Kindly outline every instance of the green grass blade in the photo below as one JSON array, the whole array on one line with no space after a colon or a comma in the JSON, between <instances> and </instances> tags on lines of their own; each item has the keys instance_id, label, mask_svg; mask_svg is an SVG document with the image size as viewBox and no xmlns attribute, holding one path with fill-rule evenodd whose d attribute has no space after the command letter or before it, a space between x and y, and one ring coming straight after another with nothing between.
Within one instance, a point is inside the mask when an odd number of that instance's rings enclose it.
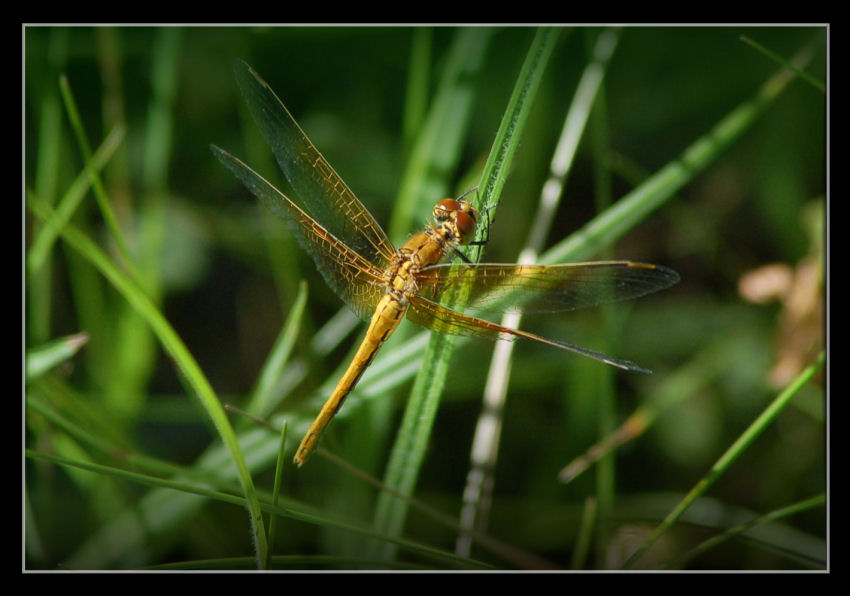
<instances>
[{"instance_id":1,"label":"green grass blade","mask_svg":"<svg viewBox=\"0 0 850 596\"><path fill-rule=\"evenodd\" d=\"M475 561L458 557L433 547L391 536L382 536L367 526L351 521L331 518L307 506L293 503L275 504L265 502L260 506L260 510L276 516L282 516L303 522L320 525L335 525L341 529L373 538L391 541L398 546L416 554L455 567L485 569L488 565ZM60 465L84 470L95 473L111 475L129 481L202 497L234 505L251 507L250 501L243 496L233 494L186 481L160 478L145 474L90 462L76 461L54 455L27 449L24 454L30 458L51 462Z\"/></svg>"},{"instance_id":2,"label":"green grass blade","mask_svg":"<svg viewBox=\"0 0 850 596\"><path fill-rule=\"evenodd\" d=\"M26 257L27 273L31 276L41 270L62 228L71 218L90 187L92 178L88 171L82 171L77 177L60 200L51 216L40 229L34 238ZM92 157L92 164L96 171L102 170L113 156L124 138L125 130L124 125L115 125ZM49 197L36 194L46 199Z\"/></svg>"},{"instance_id":3,"label":"green grass blade","mask_svg":"<svg viewBox=\"0 0 850 596\"><path fill-rule=\"evenodd\" d=\"M141 173L144 195L139 204L138 228L139 264L143 276L144 288L155 303L160 303L163 250L165 242L169 171L169 165L172 160L176 95L179 82L178 72L180 28L165 27L157 31L157 37L154 42L151 69L151 94L148 104ZM145 367L144 362L130 363L132 367Z\"/></svg>"},{"instance_id":4,"label":"green grass blade","mask_svg":"<svg viewBox=\"0 0 850 596\"><path fill-rule=\"evenodd\" d=\"M765 82L754 97L740 105L722 119L705 135L699 138L683 151L680 157L664 167L638 187L572 235L546 252L539 261L544 264L583 260L597 253L657 209L723 153L727 147L740 137L773 102L794 78L794 72L782 69ZM811 59L812 50L803 50L791 61L799 69Z\"/></svg>"},{"instance_id":5,"label":"green grass blade","mask_svg":"<svg viewBox=\"0 0 850 596\"><path fill-rule=\"evenodd\" d=\"M698 138L686 148L680 157L661 168L658 172L580 229L541 255L539 261L544 264L577 261L589 258L612 244L671 198L699 172L722 155L724 150L750 127L787 86L791 79L788 71L782 70L766 81L754 97L745 101L724 117L708 134ZM371 365L358 386L358 393L370 399L381 394L381 390L399 385L422 368L424 355L420 347L428 341L428 331L412 337L397 351L378 359ZM357 406L357 401L353 401L337 415L341 418L348 416ZM805 56L795 58L794 63L802 67ZM467 342L470 338L458 337L457 346Z\"/></svg>"},{"instance_id":6,"label":"green grass blade","mask_svg":"<svg viewBox=\"0 0 850 596\"><path fill-rule=\"evenodd\" d=\"M679 568L689 561L710 550L728 541L740 536L749 530L770 522L774 522L811 509L822 507L826 506L826 495L822 494L809 498L758 517L746 523L737 525L703 542L662 565L659 569L675 569ZM818 561L818 567L822 568L826 561Z\"/></svg>"},{"instance_id":7,"label":"green grass blade","mask_svg":"<svg viewBox=\"0 0 850 596\"><path fill-rule=\"evenodd\" d=\"M467 483L463 491L464 503L460 513L464 531L457 539L456 553L468 556L472 546L469 532L475 524L483 523L490 498L489 490L495 485L491 477L495 470L513 351L514 342L496 342L483 396L483 404L473 437ZM576 151L589 117L608 62L617 43L618 33L614 29L598 36L594 57L585 69L564 121L561 134L550 164L550 176L542 188L538 207L526 241L518 259L521 264L534 263L547 237ZM518 328L521 318L520 313L509 313L502 318L501 325Z\"/></svg>"},{"instance_id":8,"label":"green grass blade","mask_svg":"<svg viewBox=\"0 0 850 596\"><path fill-rule=\"evenodd\" d=\"M736 354L734 348L735 338L726 337L706 345L683 366L671 372L658 384L649 400L638 407L615 429L606 434L596 443L570 462L559 473L558 478L561 483L570 483L587 470L594 464L620 447L644 434L664 412L707 389L713 381L723 376L735 364Z\"/></svg>"},{"instance_id":9,"label":"green grass blade","mask_svg":"<svg viewBox=\"0 0 850 596\"><path fill-rule=\"evenodd\" d=\"M69 34L67 29L56 28L52 31L48 42L46 71L44 74L45 86L38 109L39 113L38 148L34 186L37 195L51 199L57 194L58 177L62 156L62 105L59 88L54 85L65 67L68 54ZM37 92L29 84L26 90L29 96L35 96Z\"/></svg>"},{"instance_id":10,"label":"green grass blade","mask_svg":"<svg viewBox=\"0 0 850 596\"><path fill-rule=\"evenodd\" d=\"M611 207L614 201L614 179L609 157L612 153L612 143L608 110L608 98L605 86L601 84L590 116L589 137L593 158L594 201L598 214ZM617 404L616 374L609 367L595 367L587 370L587 380L580 379L570 392L572 399L581 402L589 397L597 401L596 427L598 436L603 437L615 429L619 415ZM594 481L596 522L593 526L596 561L604 560L604 545L610 544L612 529L611 522L616 500L616 481L617 469L614 457L603 457L600 461ZM603 352L617 354L626 316L624 311L609 304L601 307L602 324L599 344ZM604 38L600 36L591 52L596 60L604 59L609 50ZM611 38L611 43L618 43L621 32L620 28L606 31ZM613 246L602 251L598 258L605 259L614 258Z\"/></svg>"},{"instance_id":11,"label":"green grass blade","mask_svg":"<svg viewBox=\"0 0 850 596\"><path fill-rule=\"evenodd\" d=\"M423 27L414 29L413 34L410 63L408 71L407 90L405 96L405 103L402 130L403 147L407 148L411 147L426 116L430 64L433 45L433 36L431 28Z\"/></svg>"},{"instance_id":12,"label":"green grass blade","mask_svg":"<svg viewBox=\"0 0 850 596\"><path fill-rule=\"evenodd\" d=\"M68 30L58 29L52 32L48 42L46 66L44 80L49 81L38 105L33 107L39 112L39 122L34 183L35 194L51 202L56 195L59 182L59 168L62 161L62 107L58 87L52 83L57 80L65 66L68 50ZM27 340L37 344L48 341L51 337L52 299L50 291L52 280L52 267L47 267L34 275L28 270L26 306ZM24 90L27 98L38 96L27 76L26 82ZM34 226L31 233L38 229ZM29 254L27 264L29 268Z\"/></svg>"},{"instance_id":13,"label":"green grass blade","mask_svg":"<svg viewBox=\"0 0 850 596\"><path fill-rule=\"evenodd\" d=\"M495 209L500 199L502 189L507 178L511 162L520 142L521 132L526 123L533 99L541 81L545 67L557 41L559 33L558 29L542 28L536 34L521 70L483 171L478 196L484 209ZM484 231L480 229L479 236Z\"/></svg>"},{"instance_id":14,"label":"green grass blade","mask_svg":"<svg viewBox=\"0 0 850 596\"><path fill-rule=\"evenodd\" d=\"M142 179L148 192L161 193L167 188L169 163L173 152L174 106L179 80L178 69L180 53L180 28L165 27L158 31L158 37L154 44L154 55L151 69L152 97L149 103L147 128L144 149Z\"/></svg>"},{"instance_id":15,"label":"green grass blade","mask_svg":"<svg viewBox=\"0 0 850 596\"><path fill-rule=\"evenodd\" d=\"M283 467L285 459L285 448L287 427L286 422L281 426L280 441L280 445L276 464L272 498L272 504L278 506L281 487L283 476ZM272 514L269 520L268 529L268 541L269 545L263 565L263 569L271 569L271 564L272 552L277 528L278 516Z\"/></svg>"},{"instance_id":16,"label":"green grass blade","mask_svg":"<svg viewBox=\"0 0 850 596\"><path fill-rule=\"evenodd\" d=\"M228 449L238 472L247 501L259 564L266 560L267 543L258 500L250 473L237 441L236 435L215 393L197 363L170 324L132 279L115 266L103 252L87 237L72 226L66 226L62 232L63 238L88 261L97 268L125 299L147 322L171 357L208 414ZM49 212L39 209L36 203L31 202L32 207L41 211L38 215L49 216Z\"/></svg>"},{"instance_id":17,"label":"green grass blade","mask_svg":"<svg viewBox=\"0 0 850 596\"><path fill-rule=\"evenodd\" d=\"M72 358L88 340L87 334L81 333L61 338L43 345L28 349L25 358L25 377L28 383L55 366Z\"/></svg>"},{"instance_id":18,"label":"green grass blade","mask_svg":"<svg viewBox=\"0 0 850 596\"><path fill-rule=\"evenodd\" d=\"M585 568L585 563L590 546L597 520L598 510L598 505L595 498L591 497L585 500L582 513L581 524L576 541L576 545L571 558L570 565L570 570L580 570Z\"/></svg>"},{"instance_id":19,"label":"green grass blade","mask_svg":"<svg viewBox=\"0 0 850 596\"><path fill-rule=\"evenodd\" d=\"M449 361L455 342L455 337L435 333L431 338L422 367L416 379L390 459L383 483L398 493L409 496L413 492L429 442L434 420L449 368ZM556 31L543 29L538 32L521 73L495 142L493 151L485 169L484 196L495 204L514 153L534 95L557 36ZM382 533L394 536L401 535L408 509L407 503L394 497L389 493L382 493L376 509L375 525ZM381 548L383 558L393 558L396 549L391 543Z\"/></svg>"},{"instance_id":20,"label":"green grass blade","mask_svg":"<svg viewBox=\"0 0 850 596\"><path fill-rule=\"evenodd\" d=\"M102 215L114 238L117 246L125 265L129 270L133 271L133 261L130 257L130 252L123 234L120 229L94 162L90 147L67 77L63 75L60 79L60 88L70 122L77 138L78 145L82 153L85 164L85 169L88 173L95 196Z\"/></svg>"},{"instance_id":21,"label":"green grass blade","mask_svg":"<svg viewBox=\"0 0 850 596\"><path fill-rule=\"evenodd\" d=\"M261 418L265 418L277 407L280 396L276 394L275 389L289 359L302 322L307 302L307 284L302 282L289 314L261 371L257 385L252 394L245 409L248 413Z\"/></svg>"},{"instance_id":22,"label":"green grass blade","mask_svg":"<svg viewBox=\"0 0 850 596\"><path fill-rule=\"evenodd\" d=\"M92 339L75 356L25 383L26 447L77 463L97 463L187 485L165 485L25 456L27 569L245 569L331 569L462 568L470 562L446 556L456 538L465 465L493 344L459 338L431 436L401 535L380 534L372 524L386 462L416 372L421 370L430 334L403 324L367 370L323 445L376 481L348 474L319 450L316 462L273 488L277 460L324 401L347 347L315 332L340 304L277 219L263 216L197 144L248 145L249 161L284 183L261 138L262 159L226 115L243 106L227 65L240 54L263 68L306 130L383 226L405 180L408 214L396 234L419 230L433 201L407 173L456 195L480 183L483 164L535 29L530 27L375 27L66 27L49 25L24 27L24 167L30 196L60 212L71 188L92 186L63 109L58 79L67 72L92 151L122 125L127 137L99 174L140 278L129 276L180 335L223 402L262 508L268 544L264 561L255 559L238 467L185 378L172 372L168 355L146 321L68 241L26 207L26 348L31 350L80 329ZM656 370L654 378L611 373L605 367L517 342L491 505L472 536L475 558L501 568L620 566L783 387L764 386L788 306L744 304L732 288L743 267L783 262L802 283L807 259L827 246L806 228L812 202L824 203L824 102L815 82L798 81L754 117L731 124L745 131L717 150L641 223L626 222L622 257L667 264L684 274L682 287L615 309L616 331L603 309L551 317L523 317L523 327L636 360ZM584 133L546 248L609 208L590 199L608 194L611 205L668 165L781 68L827 81L829 27L734 27L622 27L617 53L605 75L608 97L598 96L587 132L607 135L596 148ZM824 387L811 381L773 424L792 421L797 431L790 442L766 431L635 565L728 569L806 569L826 560L829 512L821 506L768 523L795 501L823 491ZM601 26L561 32L511 166L484 260L515 262L534 215L534 201L558 136L558 126ZM459 112L443 114L429 148L412 161L453 59L453 43L461 34L490 36L483 67L450 90ZM84 197L68 219L128 274L92 195ZM615 451L569 487L556 484L557 470L589 447L610 449L649 428L639 450ZM638 409L612 434L597 428L605 381ZM302 278L314 279L292 356L280 371L284 339ZM821 48L804 70L786 60L816 35ZM755 477L793 497L776 502L776 491L741 494L740 483ZM398 558L389 562L360 547L397 540ZM780 57L778 66L741 41L745 34ZM450 142L461 137L460 157L440 161L441 144ZM267 413L261 424L233 416L255 404ZM655 520L627 535L620 531L622 520ZM588 258L615 258L610 249L590 247ZM200 487L238 498L226 501L196 491ZM682 469L703 471L681 488ZM631 413L618 400L615 426ZM811 305L822 307L822 295L809 285ZM697 557L687 549L713 535ZM609 488L599 487L605 466L611 469ZM404 539L437 548L434 557ZM758 230L757 247L747 240L749 230ZM617 158L638 166L627 173ZM582 509L595 497L594 516Z\"/></svg>"},{"instance_id":23,"label":"green grass blade","mask_svg":"<svg viewBox=\"0 0 850 596\"><path fill-rule=\"evenodd\" d=\"M459 32L451 52L437 92L421 130L415 140L400 186L399 194L388 230L391 241L398 242L407 236L410 230L420 225L417 220L420 214L431 210L436 197L446 196L448 192L448 176L457 166L462 145L472 112L475 88L472 84L476 72L480 69L493 32L483 28L469 28Z\"/></svg>"},{"instance_id":24,"label":"green grass blade","mask_svg":"<svg viewBox=\"0 0 850 596\"><path fill-rule=\"evenodd\" d=\"M780 394L774 400L750 426L727 450L716 462L711 469L689 492L658 526L644 544L624 562L623 568L628 569L672 526L694 501L704 494L728 469L752 443L776 418L785 408L797 392L814 377L823 366L826 359L825 352L821 352L816 361L806 369Z\"/></svg>"},{"instance_id":25,"label":"green grass blade","mask_svg":"<svg viewBox=\"0 0 850 596\"><path fill-rule=\"evenodd\" d=\"M742 36L741 40L754 48L778 64L782 65L790 69L798 75L803 80L804 80L815 88L824 93L826 89L823 82L813 77L803 70L755 41L746 36ZM813 46L820 41L820 35L818 35L818 40L813 41Z\"/></svg>"}]
</instances>

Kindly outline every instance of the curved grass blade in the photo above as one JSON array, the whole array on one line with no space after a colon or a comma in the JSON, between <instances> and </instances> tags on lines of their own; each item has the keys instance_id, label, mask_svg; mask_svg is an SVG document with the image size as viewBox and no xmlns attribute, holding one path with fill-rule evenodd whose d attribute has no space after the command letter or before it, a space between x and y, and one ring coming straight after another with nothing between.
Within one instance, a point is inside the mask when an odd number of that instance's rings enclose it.
<instances>
[{"instance_id":1,"label":"curved grass blade","mask_svg":"<svg viewBox=\"0 0 850 596\"><path fill-rule=\"evenodd\" d=\"M816 361L805 370L779 395L727 450L715 463L709 471L665 518L647 539L623 564L624 569L630 569L644 553L677 521L690 505L706 492L728 469L749 446L775 419L785 408L800 388L810 381L823 366L826 358L825 352L821 352Z\"/></svg>"},{"instance_id":2,"label":"curved grass blade","mask_svg":"<svg viewBox=\"0 0 850 596\"><path fill-rule=\"evenodd\" d=\"M776 510L745 523L737 525L703 542L691 549L660 566L660 569L676 569L705 552L743 534L749 530L764 524L776 521L804 511L825 506L826 502L826 494L821 494L780 509ZM823 566L824 562L820 562L818 566Z\"/></svg>"},{"instance_id":3,"label":"curved grass blade","mask_svg":"<svg viewBox=\"0 0 850 596\"><path fill-rule=\"evenodd\" d=\"M90 172L83 170L76 178L59 201L52 215L39 230L27 252L26 259L27 273L32 276L40 271L62 228L71 218L90 187L92 178ZM109 161L123 140L125 131L124 125L115 125L92 156L92 167L99 172Z\"/></svg>"},{"instance_id":4,"label":"curved grass blade","mask_svg":"<svg viewBox=\"0 0 850 596\"><path fill-rule=\"evenodd\" d=\"M119 251L126 267L135 273L134 264L131 258L129 249L116 219L94 162L93 157L71 89L67 77L63 74L60 78L60 88L67 112L77 139L79 147L83 155L86 169L100 210L114 238Z\"/></svg>"},{"instance_id":5,"label":"curved grass blade","mask_svg":"<svg viewBox=\"0 0 850 596\"><path fill-rule=\"evenodd\" d=\"M373 529L356 522L332 518L309 507L289 502L280 505L263 502L260 510L276 515L316 525L333 525L348 531L392 542L398 546L417 555L459 568L486 569L491 567L484 563L458 557L452 554L430 546L396 537L378 535ZM251 505L244 496L236 495L183 481L159 478L149 475L94 463L70 460L65 458L28 449L24 454L28 457L51 462L59 465L81 469L96 473L108 474L141 484L163 488L186 494L200 495L205 498L240 506Z\"/></svg>"},{"instance_id":6,"label":"curved grass blade","mask_svg":"<svg viewBox=\"0 0 850 596\"><path fill-rule=\"evenodd\" d=\"M130 277L121 271L89 238L72 226L66 226L62 232L63 238L101 273L136 311L145 319L175 363L184 378L195 393L229 450L232 460L238 471L248 506L259 566L266 560L267 543L255 487L234 431L219 400L199 366L180 338L165 318ZM49 209L31 200L30 204L39 216L49 217Z\"/></svg>"}]
</instances>

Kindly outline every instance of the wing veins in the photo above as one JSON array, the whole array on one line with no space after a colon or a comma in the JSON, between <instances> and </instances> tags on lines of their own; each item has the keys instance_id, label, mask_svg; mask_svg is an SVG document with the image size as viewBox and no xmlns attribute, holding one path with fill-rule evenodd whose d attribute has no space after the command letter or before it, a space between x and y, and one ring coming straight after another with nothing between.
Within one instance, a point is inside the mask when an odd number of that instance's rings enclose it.
<instances>
[{"instance_id":1,"label":"wing veins","mask_svg":"<svg viewBox=\"0 0 850 596\"><path fill-rule=\"evenodd\" d=\"M612 357L600 352L581 347L564 341L551 339L519 329L513 329L454 310L420 296L416 296L411 299L407 316L413 322L428 329L444 333L463 336L478 337L494 340L512 341L517 338L524 338L588 357L625 370L647 374L652 372L630 361Z\"/></svg>"},{"instance_id":2,"label":"wing veins","mask_svg":"<svg viewBox=\"0 0 850 596\"><path fill-rule=\"evenodd\" d=\"M626 261L600 261L596 262L551 265L483 264L439 264L425 268L416 276L421 292L427 298L438 301L449 288L463 285L469 289L468 309L494 312L507 312L519 310L528 313L558 312L591 307L606 303L633 299L668 287L679 281L679 276L672 270L662 266Z\"/></svg>"},{"instance_id":3,"label":"wing veins","mask_svg":"<svg viewBox=\"0 0 850 596\"><path fill-rule=\"evenodd\" d=\"M271 148L283 173L307 209L318 220L332 233L369 260L389 262L395 250L382 228L313 144L269 85L245 62L237 61L234 68L237 80L253 118L265 139Z\"/></svg>"},{"instance_id":4,"label":"wing veins","mask_svg":"<svg viewBox=\"0 0 850 596\"><path fill-rule=\"evenodd\" d=\"M382 270L336 237L275 187L243 162L220 148L211 146L215 155L263 204L283 220L300 245L312 258L327 284L362 318L368 319L384 291L385 282Z\"/></svg>"}]
</instances>

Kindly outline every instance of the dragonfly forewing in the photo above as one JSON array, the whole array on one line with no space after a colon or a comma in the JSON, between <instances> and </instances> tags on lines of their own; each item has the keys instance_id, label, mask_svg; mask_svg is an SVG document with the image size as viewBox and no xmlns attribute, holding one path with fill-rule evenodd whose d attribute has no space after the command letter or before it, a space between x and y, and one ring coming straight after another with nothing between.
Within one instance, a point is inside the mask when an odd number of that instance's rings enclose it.
<instances>
[{"instance_id":1,"label":"dragonfly forewing","mask_svg":"<svg viewBox=\"0 0 850 596\"><path fill-rule=\"evenodd\" d=\"M343 243L296 205L270 183L243 162L216 146L211 146L215 155L263 204L282 219L299 244L313 259L326 282L342 300L348 304L359 317L367 320L371 317L376 305L385 292L385 282L382 270Z\"/></svg>"},{"instance_id":2,"label":"dragonfly forewing","mask_svg":"<svg viewBox=\"0 0 850 596\"><path fill-rule=\"evenodd\" d=\"M268 84L245 62L237 60L234 67L237 80L253 118L273 152L280 167L297 196L311 216L322 223L333 235L355 250L363 257L379 266L387 264L395 251L384 231L312 143Z\"/></svg>"}]
</instances>

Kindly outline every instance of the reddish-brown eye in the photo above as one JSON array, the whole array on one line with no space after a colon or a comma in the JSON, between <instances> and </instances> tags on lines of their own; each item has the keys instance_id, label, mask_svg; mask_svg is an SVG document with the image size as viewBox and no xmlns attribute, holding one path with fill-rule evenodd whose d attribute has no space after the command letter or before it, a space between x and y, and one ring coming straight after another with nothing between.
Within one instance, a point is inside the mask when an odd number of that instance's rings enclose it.
<instances>
[{"instance_id":1,"label":"reddish-brown eye","mask_svg":"<svg viewBox=\"0 0 850 596\"><path fill-rule=\"evenodd\" d=\"M477 223L478 219L478 213L476 209L468 201L461 199L459 202L459 208L461 212L468 213Z\"/></svg>"},{"instance_id":2,"label":"reddish-brown eye","mask_svg":"<svg viewBox=\"0 0 850 596\"><path fill-rule=\"evenodd\" d=\"M447 198L439 201L435 206L433 214L434 218L439 221L443 221L449 218L452 213L457 211L461 208L459 204L455 199Z\"/></svg>"},{"instance_id":3,"label":"reddish-brown eye","mask_svg":"<svg viewBox=\"0 0 850 596\"><path fill-rule=\"evenodd\" d=\"M463 211L459 211L456 215L456 225L461 242L470 241L476 226L476 220L470 213Z\"/></svg>"}]
</instances>

